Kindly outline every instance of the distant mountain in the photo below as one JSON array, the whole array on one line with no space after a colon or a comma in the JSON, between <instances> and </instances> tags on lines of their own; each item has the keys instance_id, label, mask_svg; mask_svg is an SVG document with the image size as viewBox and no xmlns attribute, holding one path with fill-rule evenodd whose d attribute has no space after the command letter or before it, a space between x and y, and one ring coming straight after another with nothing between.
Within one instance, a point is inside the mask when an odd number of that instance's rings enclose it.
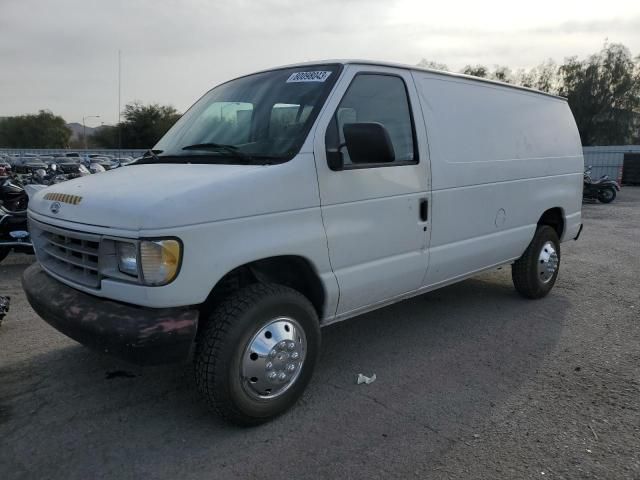
<instances>
[{"instance_id":1,"label":"distant mountain","mask_svg":"<svg viewBox=\"0 0 640 480\"><path fill-rule=\"evenodd\" d=\"M84 129L82 124L75 122L71 123L68 123L66 126L72 131L71 140L78 140L82 138L83 133ZM96 129L88 126L86 128L86 134L88 138L93 135Z\"/></svg>"}]
</instances>

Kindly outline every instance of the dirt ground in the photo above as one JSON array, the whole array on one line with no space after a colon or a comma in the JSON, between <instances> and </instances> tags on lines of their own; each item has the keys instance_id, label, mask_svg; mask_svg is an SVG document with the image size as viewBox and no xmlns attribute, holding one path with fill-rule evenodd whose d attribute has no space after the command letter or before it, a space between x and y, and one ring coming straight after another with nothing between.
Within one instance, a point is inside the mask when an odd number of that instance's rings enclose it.
<instances>
[{"instance_id":1,"label":"dirt ground","mask_svg":"<svg viewBox=\"0 0 640 480\"><path fill-rule=\"evenodd\" d=\"M514 292L508 267L324 329L321 363L302 400L289 413L264 426L248 430L228 426L209 413L196 394L190 366L140 368L91 352L47 326L29 307L20 288L20 273L33 259L14 254L0 265L0 294L13 296L11 310L0 328L0 478L216 478L369 478L510 478L640 478L640 188L627 187L611 205L586 204L583 209L585 228L578 242L563 243L560 278L548 298L536 301L523 300ZM356 373L377 374L376 383L355 386Z\"/></svg>"}]
</instances>

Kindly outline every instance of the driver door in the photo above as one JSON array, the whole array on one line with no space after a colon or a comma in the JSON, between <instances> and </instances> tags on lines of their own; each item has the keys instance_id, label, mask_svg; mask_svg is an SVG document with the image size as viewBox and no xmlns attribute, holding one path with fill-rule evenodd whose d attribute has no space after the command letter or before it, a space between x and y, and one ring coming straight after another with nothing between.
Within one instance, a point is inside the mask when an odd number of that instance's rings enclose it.
<instances>
[{"instance_id":1,"label":"driver door","mask_svg":"<svg viewBox=\"0 0 640 480\"><path fill-rule=\"evenodd\" d=\"M336 314L338 318L352 315L416 290L421 286L428 265L429 223L429 161L426 135L417 96L410 71L401 69L348 65L334 92L327 102L315 134L314 151L320 190L322 215L327 236L330 260L340 288L340 296ZM375 121L385 128L392 143L395 159L387 163L352 163L344 137L344 124ZM343 166L337 170L331 159L337 150L341 154Z\"/></svg>"}]
</instances>

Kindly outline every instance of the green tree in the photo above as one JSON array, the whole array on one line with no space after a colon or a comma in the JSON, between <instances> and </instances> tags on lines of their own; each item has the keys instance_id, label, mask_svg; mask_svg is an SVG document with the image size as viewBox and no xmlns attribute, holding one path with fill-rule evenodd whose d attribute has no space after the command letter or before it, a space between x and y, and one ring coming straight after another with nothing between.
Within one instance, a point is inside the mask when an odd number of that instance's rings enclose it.
<instances>
[{"instance_id":1,"label":"green tree","mask_svg":"<svg viewBox=\"0 0 640 480\"><path fill-rule=\"evenodd\" d=\"M519 69L515 74L513 78L513 83L526 87L531 88L549 93L558 93L560 85L559 66L552 60L550 59L535 67L528 70L523 69Z\"/></svg>"},{"instance_id":2,"label":"green tree","mask_svg":"<svg viewBox=\"0 0 640 480\"><path fill-rule=\"evenodd\" d=\"M603 145L626 144L640 141L638 134L638 126L640 114L640 62L632 57L629 50L621 44L606 44L600 52L581 61L574 57L568 58L560 68L561 85L558 93L567 98L577 123L583 145Z\"/></svg>"},{"instance_id":3,"label":"green tree","mask_svg":"<svg viewBox=\"0 0 640 480\"><path fill-rule=\"evenodd\" d=\"M550 59L531 69L520 69L514 73L506 66L496 66L492 69L482 65L466 65L460 72L464 74L511 83L563 96L567 98L578 126L583 145L606 145L640 143L640 57L633 58L629 50L621 44L605 44L601 51L583 60L573 57L568 58L559 66ZM434 62L422 60L418 66L435 66Z\"/></svg>"},{"instance_id":4,"label":"green tree","mask_svg":"<svg viewBox=\"0 0 640 480\"><path fill-rule=\"evenodd\" d=\"M67 148L72 133L63 118L55 115L51 111L40 110L38 114L24 115L20 116L8 117L0 121L0 146L8 148Z\"/></svg>"},{"instance_id":5,"label":"green tree","mask_svg":"<svg viewBox=\"0 0 640 480\"><path fill-rule=\"evenodd\" d=\"M173 106L154 104L144 105L138 102L133 102L125 106L123 113L124 120L116 126L103 126L93 135L91 142L98 146L106 148L118 148L121 142L122 148L151 148L181 116Z\"/></svg>"},{"instance_id":6,"label":"green tree","mask_svg":"<svg viewBox=\"0 0 640 480\"><path fill-rule=\"evenodd\" d=\"M119 147L119 130L118 126L104 125L95 130L91 136L87 136L87 142L90 147L106 148L110 148L114 149ZM129 147L123 144L123 147L127 148Z\"/></svg>"},{"instance_id":7,"label":"green tree","mask_svg":"<svg viewBox=\"0 0 640 480\"><path fill-rule=\"evenodd\" d=\"M467 65L461 70L460 74L461 73L482 78L488 78L489 74L488 68L482 65L477 65L473 66Z\"/></svg>"},{"instance_id":8,"label":"green tree","mask_svg":"<svg viewBox=\"0 0 640 480\"><path fill-rule=\"evenodd\" d=\"M493 71L494 72L490 72L489 77L490 79L507 83L513 83L513 78L511 70L508 67L496 65Z\"/></svg>"},{"instance_id":9,"label":"green tree","mask_svg":"<svg viewBox=\"0 0 640 480\"><path fill-rule=\"evenodd\" d=\"M450 71L447 65L443 63L432 61L426 59L422 59L416 66L423 68L425 68L444 71Z\"/></svg>"}]
</instances>

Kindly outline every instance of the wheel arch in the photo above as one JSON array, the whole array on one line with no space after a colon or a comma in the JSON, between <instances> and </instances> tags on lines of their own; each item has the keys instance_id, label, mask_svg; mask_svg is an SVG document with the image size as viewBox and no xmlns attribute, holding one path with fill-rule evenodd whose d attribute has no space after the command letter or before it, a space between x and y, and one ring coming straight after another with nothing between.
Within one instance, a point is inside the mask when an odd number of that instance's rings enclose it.
<instances>
[{"instance_id":1,"label":"wheel arch","mask_svg":"<svg viewBox=\"0 0 640 480\"><path fill-rule=\"evenodd\" d=\"M214 285L201 308L202 312L206 314L202 318L208 315L220 301L230 294L242 287L254 283L277 283L293 288L305 296L312 303L320 320L324 316L326 305L327 292L318 271L310 260L302 256L296 255L278 255L255 260L238 266L227 273Z\"/></svg>"},{"instance_id":2,"label":"wheel arch","mask_svg":"<svg viewBox=\"0 0 640 480\"><path fill-rule=\"evenodd\" d=\"M537 223L538 226L545 225L551 226L555 230L557 234L559 239L561 240L564 233L566 224L564 210L560 207L554 207L548 209L542 213Z\"/></svg>"}]
</instances>

